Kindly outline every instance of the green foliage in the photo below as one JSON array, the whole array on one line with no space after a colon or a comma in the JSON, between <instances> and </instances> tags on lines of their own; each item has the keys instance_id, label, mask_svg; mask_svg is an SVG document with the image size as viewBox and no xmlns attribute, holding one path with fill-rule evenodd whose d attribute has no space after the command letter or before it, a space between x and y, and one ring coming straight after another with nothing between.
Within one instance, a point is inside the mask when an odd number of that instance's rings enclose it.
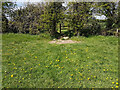
<instances>
[{"instance_id":1,"label":"green foliage","mask_svg":"<svg viewBox=\"0 0 120 90\"><path fill-rule=\"evenodd\" d=\"M78 35L81 31L83 28L85 23L87 23L88 18L90 15L89 16L90 11L91 3L81 2L70 2L68 5L69 9L67 10L69 11L68 14L68 21L69 21L71 25L70 25L73 29L76 34Z\"/></svg>"},{"instance_id":2,"label":"green foliage","mask_svg":"<svg viewBox=\"0 0 120 90\"><path fill-rule=\"evenodd\" d=\"M39 34L45 31L49 31L51 37L56 38L60 38L60 35L67 36L71 37L71 36L75 35L76 36L82 35L86 36L93 35L98 35L102 33L102 31L106 31L119 28L119 15L119 3L109 2L100 2L96 3L90 2L69 2L65 8L63 5L64 2L43 2L35 4L33 4L27 3L25 7L15 10L13 10L15 3L8 3L4 2L3 5L3 16L2 14L3 20L3 32L23 33L27 34L28 33L33 35L38 34ZM108 18L105 20L100 22L94 18L95 19L91 19L95 13L102 14L100 15L104 15ZM6 17L6 14L8 14L10 18L9 22Z\"/></svg>"},{"instance_id":3,"label":"green foliage","mask_svg":"<svg viewBox=\"0 0 120 90\"><path fill-rule=\"evenodd\" d=\"M7 18L8 16L11 17L12 17L12 10L15 6L16 4L12 2L2 2L2 16L1 14L2 18L2 31L3 33L10 32L12 31L9 29L9 25L8 22L9 22Z\"/></svg>"},{"instance_id":4,"label":"green foliage","mask_svg":"<svg viewBox=\"0 0 120 90\"><path fill-rule=\"evenodd\" d=\"M99 10L97 11L101 14L106 16L107 17L106 24L106 28L107 30L112 29L114 25L112 25L116 23L116 18L117 20L116 15L117 17L117 8L116 10L117 5L116 7L117 3L113 2L100 2L98 3L97 4L97 8L95 8Z\"/></svg>"}]
</instances>

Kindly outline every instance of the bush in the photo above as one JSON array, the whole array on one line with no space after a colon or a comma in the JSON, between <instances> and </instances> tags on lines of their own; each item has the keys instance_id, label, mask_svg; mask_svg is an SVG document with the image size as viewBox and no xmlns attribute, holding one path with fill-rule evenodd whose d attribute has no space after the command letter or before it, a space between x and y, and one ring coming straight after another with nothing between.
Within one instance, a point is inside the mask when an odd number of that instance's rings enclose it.
<instances>
[{"instance_id":1,"label":"bush","mask_svg":"<svg viewBox=\"0 0 120 90\"><path fill-rule=\"evenodd\" d=\"M51 37L49 33L47 32L43 33L40 33L40 34L37 39L39 40L42 39L49 39L47 40L51 39Z\"/></svg>"}]
</instances>

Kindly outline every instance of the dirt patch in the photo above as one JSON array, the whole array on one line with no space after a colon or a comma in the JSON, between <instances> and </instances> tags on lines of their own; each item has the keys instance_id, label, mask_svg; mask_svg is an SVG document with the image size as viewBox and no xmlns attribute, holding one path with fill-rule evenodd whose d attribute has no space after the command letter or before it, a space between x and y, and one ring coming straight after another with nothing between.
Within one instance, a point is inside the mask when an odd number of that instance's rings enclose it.
<instances>
[{"instance_id":1,"label":"dirt patch","mask_svg":"<svg viewBox=\"0 0 120 90\"><path fill-rule=\"evenodd\" d=\"M80 41L76 41L68 40L54 40L49 42L51 45L52 43L61 44L74 43L80 43Z\"/></svg>"}]
</instances>

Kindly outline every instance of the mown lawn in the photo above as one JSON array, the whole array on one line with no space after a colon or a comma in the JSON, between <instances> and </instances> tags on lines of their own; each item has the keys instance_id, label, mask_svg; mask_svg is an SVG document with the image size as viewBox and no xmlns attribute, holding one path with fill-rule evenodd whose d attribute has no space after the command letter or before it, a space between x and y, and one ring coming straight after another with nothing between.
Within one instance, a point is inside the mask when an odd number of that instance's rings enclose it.
<instances>
[{"instance_id":1,"label":"mown lawn","mask_svg":"<svg viewBox=\"0 0 120 90\"><path fill-rule=\"evenodd\" d=\"M63 44L59 45L55 44L49 44L50 38L46 35L39 35L17 34L3 34L2 37L2 86L8 88L61 88L112 88L118 88L118 39L117 37L109 36L96 36L85 38L87 37L78 37L80 38L73 37L70 39L81 41L81 43L67 44Z\"/></svg>"}]
</instances>

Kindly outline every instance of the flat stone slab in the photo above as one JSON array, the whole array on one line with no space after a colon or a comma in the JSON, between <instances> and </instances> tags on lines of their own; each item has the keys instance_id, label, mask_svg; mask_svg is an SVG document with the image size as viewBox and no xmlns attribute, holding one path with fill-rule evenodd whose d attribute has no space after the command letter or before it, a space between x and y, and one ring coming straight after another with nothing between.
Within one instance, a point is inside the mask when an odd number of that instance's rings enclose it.
<instances>
[{"instance_id":1,"label":"flat stone slab","mask_svg":"<svg viewBox=\"0 0 120 90\"><path fill-rule=\"evenodd\" d=\"M80 41L76 41L68 40L58 40L54 41L50 41L49 43L51 44L55 43L57 44L61 44L74 43L80 43Z\"/></svg>"}]
</instances>

